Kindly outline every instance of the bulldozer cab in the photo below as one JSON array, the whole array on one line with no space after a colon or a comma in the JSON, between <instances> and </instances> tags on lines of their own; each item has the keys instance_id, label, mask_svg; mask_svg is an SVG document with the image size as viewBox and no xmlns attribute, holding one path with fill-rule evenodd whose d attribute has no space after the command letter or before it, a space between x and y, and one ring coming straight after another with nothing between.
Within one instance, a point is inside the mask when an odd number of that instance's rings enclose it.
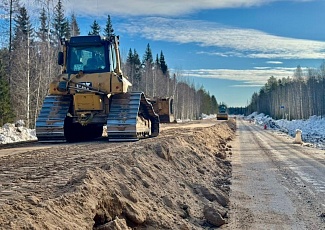
<instances>
[{"instance_id":1,"label":"bulldozer cab","mask_svg":"<svg viewBox=\"0 0 325 230\"><path fill-rule=\"evenodd\" d=\"M71 37L70 41L64 40L62 42L63 47L63 52L59 54L59 64L63 66L63 72L70 74L75 74L81 71L88 73L94 73L113 72L117 70L117 65L120 64L118 58L116 54L117 49L115 41L115 37L107 38L102 38L99 36L80 36L76 37Z\"/></svg>"},{"instance_id":2,"label":"bulldozer cab","mask_svg":"<svg viewBox=\"0 0 325 230\"><path fill-rule=\"evenodd\" d=\"M222 113L227 113L227 109L226 105L222 104L220 105L219 106L219 112Z\"/></svg>"}]
</instances>

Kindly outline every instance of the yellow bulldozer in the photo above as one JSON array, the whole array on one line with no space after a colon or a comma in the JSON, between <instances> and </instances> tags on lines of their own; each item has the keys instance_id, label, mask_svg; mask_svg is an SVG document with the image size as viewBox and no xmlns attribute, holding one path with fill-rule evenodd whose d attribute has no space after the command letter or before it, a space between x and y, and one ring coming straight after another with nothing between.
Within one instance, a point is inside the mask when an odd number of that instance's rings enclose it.
<instances>
[{"instance_id":1,"label":"yellow bulldozer","mask_svg":"<svg viewBox=\"0 0 325 230\"><path fill-rule=\"evenodd\" d=\"M103 126L107 126L107 135L109 141L134 141L140 138L153 137L159 135L159 117L155 112L152 105L143 92L128 92L128 87L132 85L123 74L121 68L119 45L119 36L112 36L108 38L103 38L99 36L77 36L72 37L68 40L62 38L61 43L62 50L58 56L58 64L62 66L62 73L49 85L49 94L45 99L36 123L36 135L39 142L71 142L88 140L101 137L103 133Z\"/></svg>"},{"instance_id":2,"label":"yellow bulldozer","mask_svg":"<svg viewBox=\"0 0 325 230\"><path fill-rule=\"evenodd\" d=\"M174 117L173 101L174 103L173 97L155 97L149 100L152 103L154 110L159 116L160 123L169 123L176 122L175 115Z\"/></svg>"}]
</instances>

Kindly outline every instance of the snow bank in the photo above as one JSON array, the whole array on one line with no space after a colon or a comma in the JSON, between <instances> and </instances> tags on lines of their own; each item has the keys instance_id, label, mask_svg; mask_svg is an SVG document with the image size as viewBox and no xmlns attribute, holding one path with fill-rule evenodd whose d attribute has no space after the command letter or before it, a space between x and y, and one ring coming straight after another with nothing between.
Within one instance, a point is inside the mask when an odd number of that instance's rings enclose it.
<instances>
[{"instance_id":1,"label":"snow bank","mask_svg":"<svg viewBox=\"0 0 325 230\"><path fill-rule=\"evenodd\" d=\"M203 118L201 119L209 119L216 118L216 114L207 115L207 114L202 113L201 117Z\"/></svg>"},{"instance_id":2,"label":"snow bank","mask_svg":"<svg viewBox=\"0 0 325 230\"><path fill-rule=\"evenodd\" d=\"M7 123L1 127L0 128L0 144L4 144L18 142L32 140L37 140L36 133L34 129L29 129L23 126L25 125L23 121L19 120L14 124Z\"/></svg>"},{"instance_id":3,"label":"snow bank","mask_svg":"<svg viewBox=\"0 0 325 230\"><path fill-rule=\"evenodd\" d=\"M291 121L283 119L279 120L275 120L271 117L262 113L258 114L255 112L245 118L248 119L254 120L255 124L263 126L266 125L270 129L278 130L282 132L286 133L294 138L297 129L302 131L302 140L305 142L312 143L316 147L323 149L325 149L325 118L318 116L312 116L306 120L293 120Z\"/></svg>"},{"instance_id":4,"label":"snow bank","mask_svg":"<svg viewBox=\"0 0 325 230\"><path fill-rule=\"evenodd\" d=\"M213 114L209 115L202 113L199 119L211 119L216 118L216 114ZM190 119L183 119L183 120L181 119L177 119L176 122L179 123L183 123L193 121Z\"/></svg>"}]
</instances>

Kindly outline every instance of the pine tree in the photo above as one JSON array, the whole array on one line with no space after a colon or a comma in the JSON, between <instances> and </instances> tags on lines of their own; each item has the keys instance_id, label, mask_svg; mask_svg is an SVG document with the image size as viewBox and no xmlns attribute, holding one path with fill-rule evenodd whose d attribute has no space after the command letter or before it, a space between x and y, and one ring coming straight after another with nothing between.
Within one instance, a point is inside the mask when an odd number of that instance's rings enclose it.
<instances>
[{"instance_id":1,"label":"pine tree","mask_svg":"<svg viewBox=\"0 0 325 230\"><path fill-rule=\"evenodd\" d=\"M12 55L12 69L16 72L11 78L11 102L16 116L21 119L25 119L27 127L29 127L31 117L32 107L32 98L33 100L32 91L33 93L32 83L35 79L35 68L36 50L35 48L36 44L33 39L33 32L27 11L25 7L21 7L19 10L19 14L16 15L15 19L15 26L14 31L15 31Z\"/></svg>"},{"instance_id":2,"label":"pine tree","mask_svg":"<svg viewBox=\"0 0 325 230\"><path fill-rule=\"evenodd\" d=\"M133 85L133 90L139 90L139 86L141 79L141 70L140 72L141 66L141 62L138 54L135 48L133 53L130 47L128 54L126 62L126 65L128 69L127 74L129 76L131 81Z\"/></svg>"},{"instance_id":3,"label":"pine tree","mask_svg":"<svg viewBox=\"0 0 325 230\"><path fill-rule=\"evenodd\" d=\"M96 20L94 20L93 24L91 26L91 31L87 34L90 35L99 35L100 33L100 27Z\"/></svg>"},{"instance_id":4,"label":"pine tree","mask_svg":"<svg viewBox=\"0 0 325 230\"><path fill-rule=\"evenodd\" d=\"M127 57L127 61L126 59L127 64L130 64L131 65L133 61L133 53L131 48L130 47Z\"/></svg>"},{"instance_id":5,"label":"pine tree","mask_svg":"<svg viewBox=\"0 0 325 230\"><path fill-rule=\"evenodd\" d=\"M218 104L216 99L214 95L212 95L211 98L211 109L212 111L211 112L212 114L217 113L218 109Z\"/></svg>"},{"instance_id":6,"label":"pine tree","mask_svg":"<svg viewBox=\"0 0 325 230\"><path fill-rule=\"evenodd\" d=\"M114 31L111 21L110 15L108 15L106 23L106 26L104 30L104 35L105 37L109 37L113 35L114 35Z\"/></svg>"},{"instance_id":7,"label":"pine tree","mask_svg":"<svg viewBox=\"0 0 325 230\"><path fill-rule=\"evenodd\" d=\"M25 7L21 7L20 9L19 7L19 13L17 14L15 20L14 18L15 26L14 30L13 47L14 49L21 46L23 44L27 43L27 40L31 37L33 36L33 29L27 11Z\"/></svg>"},{"instance_id":8,"label":"pine tree","mask_svg":"<svg viewBox=\"0 0 325 230\"><path fill-rule=\"evenodd\" d=\"M160 63L160 67L164 75L167 73L168 68L166 64L163 52L161 50L160 57L160 61L159 59Z\"/></svg>"},{"instance_id":9,"label":"pine tree","mask_svg":"<svg viewBox=\"0 0 325 230\"><path fill-rule=\"evenodd\" d=\"M48 34L48 30L47 19L46 12L44 8L42 8L42 11L41 11L39 19L40 19L40 27L37 33L37 36L42 40L40 41L45 42L47 40Z\"/></svg>"},{"instance_id":10,"label":"pine tree","mask_svg":"<svg viewBox=\"0 0 325 230\"><path fill-rule=\"evenodd\" d=\"M134 48L133 57L133 63L135 70L135 78L137 81L141 81L141 70L140 72L141 67L141 63L139 55L135 49Z\"/></svg>"},{"instance_id":11,"label":"pine tree","mask_svg":"<svg viewBox=\"0 0 325 230\"><path fill-rule=\"evenodd\" d=\"M64 8L63 10L62 0L58 0L58 2L54 9L54 16L52 25L53 27L53 32L55 40L55 43L59 44L60 39L64 37L67 38L69 34L69 24L67 19L64 14Z\"/></svg>"},{"instance_id":12,"label":"pine tree","mask_svg":"<svg viewBox=\"0 0 325 230\"><path fill-rule=\"evenodd\" d=\"M80 34L80 29L79 27L74 13L72 13L71 17L70 30L71 36L79 36Z\"/></svg>"},{"instance_id":13,"label":"pine tree","mask_svg":"<svg viewBox=\"0 0 325 230\"><path fill-rule=\"evenodd\" d=\"M152 65L153 63L153 57L151 49L149 44L148 42L143 58L143 63L147 65L149 64Z\"/></svg>"},{"instance_id":14,"label":"pine tree","mask_svg":"<svg viewBox=\"0 0 325 230\"><path fill-rule=\"evenodd\" d=\"M158 53L156 56L155 65L160 68L160 61L158 55Z\"/></svg>"}]
</instances>

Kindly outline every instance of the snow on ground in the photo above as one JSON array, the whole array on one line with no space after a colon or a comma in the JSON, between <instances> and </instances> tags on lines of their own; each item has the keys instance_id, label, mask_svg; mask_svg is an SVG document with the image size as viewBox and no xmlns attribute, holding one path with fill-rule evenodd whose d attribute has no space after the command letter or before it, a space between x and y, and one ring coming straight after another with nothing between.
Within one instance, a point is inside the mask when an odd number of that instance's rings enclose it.
<instances>
[{"instance_id":1,"label":"snow on ground","mask_svg":"<svg viewBox=\"0 0 325 230\"><path fill-rule=\"evenodd\" d=\"M0 144L6 144L10 143L26 141L31 140L37 140L35 130L33 129L29 129L23 126L25 125L23 121L19 120L14 124L7 123L2 126L4 127L0 127Z\"/></svg>"},{"instance_id":2,"label":"snow on ground","mask_svg":"<svg viewBox=\"0 0 325 230\"><path fill-rule=\"evenodd\" d=\"M202 112L200 119L209 119L216 118L217 115L215 114L208 115L203 113ZM176 122L179 123L189 122L193 120L189 119L176 119Z\"/></svg>"},{"instance_id":3,"label":"snow on ground","mask_svg":"<svg viewBox=\"0 0 325 230\"><path fill-rule=\"evenodd\" d=\"M267 125L267 128L280 131L286 133L291 136L295 138L296 131L301 129L302 133L302 139L304 142L311 143L315 147L322 149L325 149L325 118L318 116L312 116L306 120L291 120L291 121L284 119L279 120L275 120L271 117L262 113L258 114L259 113L255 112L246 117L246 119L250 119L254 120L255 124L262 126Z\"/></svg>"},{"instance_id":4,"label":"snow on ground","mask_svg":"<svg viewBox=\"0 0 325 230\"><path fill-rule=\"evenodd\" d=\"M201 117L203 118L201 119L209 119L216 118L216 116L218 115L214 114L209 115L202 113Z\"/></svg>"}]
</instances>

